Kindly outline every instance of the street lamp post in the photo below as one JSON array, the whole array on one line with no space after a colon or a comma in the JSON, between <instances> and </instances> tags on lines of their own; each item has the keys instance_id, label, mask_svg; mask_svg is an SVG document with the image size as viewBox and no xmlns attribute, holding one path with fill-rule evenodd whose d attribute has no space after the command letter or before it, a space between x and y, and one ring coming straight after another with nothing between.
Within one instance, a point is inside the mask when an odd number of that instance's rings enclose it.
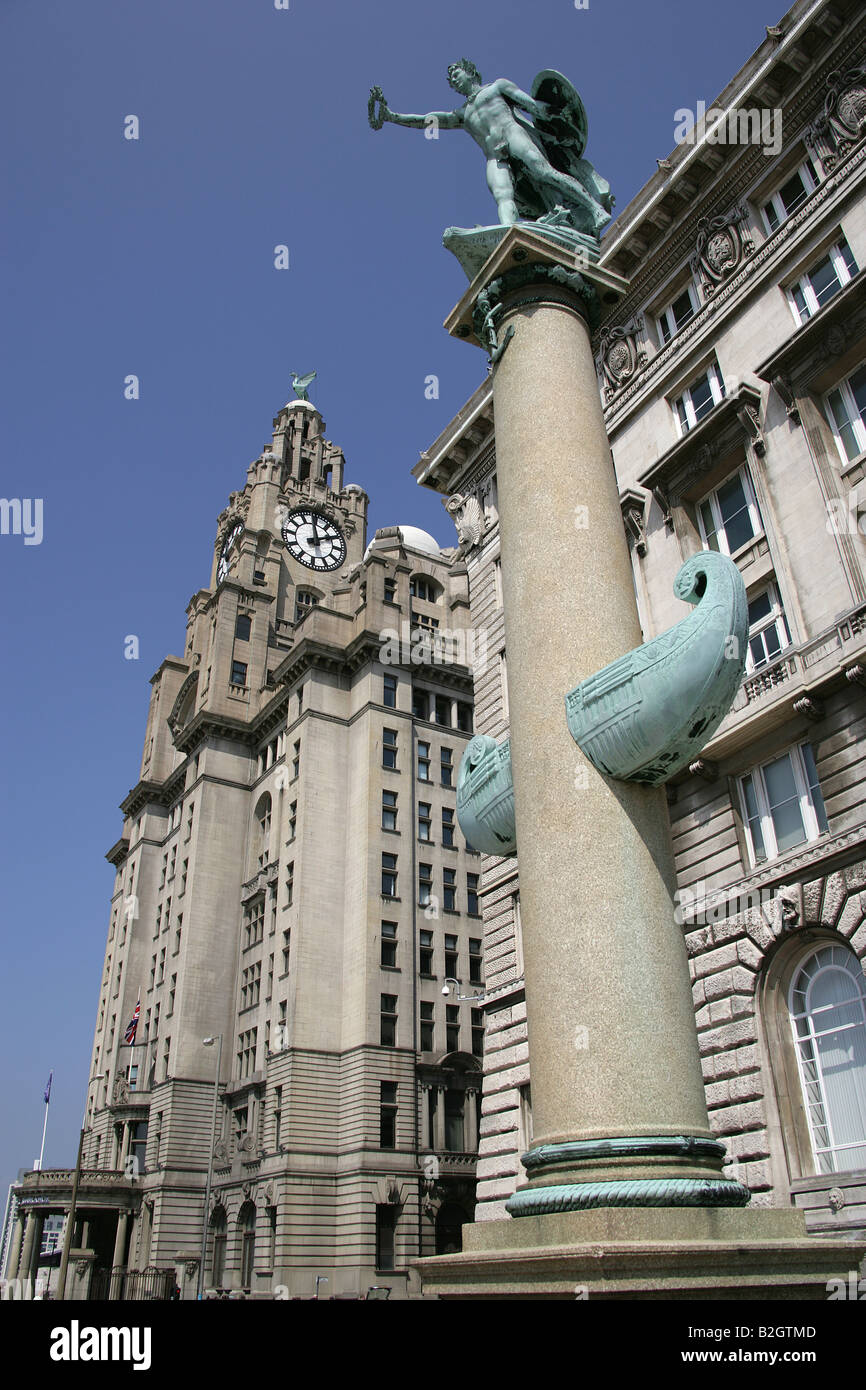
<instances>
[{"instance_id":1,"label":"street lamp post","mask_svg":"<svg viewBox=\"0 0 866 1390\"><path fill-rule=\"evenodd\" d=\"M215 1041L218 1045L216 1069L214 1083L210 1141L202 1226L202 1237L200 1261L198 1275L197 1301L201 1301L203 1296L204 1272L207 1244L208 1216L212 1183L214 1151L216 1139L216 1123L220 1077L223 1034L220 1034L203 1039L203 1046L212 1046Z\"/></svg>"}]
</instances>

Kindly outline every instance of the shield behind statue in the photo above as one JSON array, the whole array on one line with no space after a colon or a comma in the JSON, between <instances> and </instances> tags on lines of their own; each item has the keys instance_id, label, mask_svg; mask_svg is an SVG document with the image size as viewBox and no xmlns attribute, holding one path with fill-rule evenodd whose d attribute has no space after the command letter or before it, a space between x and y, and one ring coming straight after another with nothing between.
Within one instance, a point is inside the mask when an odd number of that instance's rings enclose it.
<instances>
[{"instance_id":1,"label":"shield behind statue","mask_svg":"<svg viewBox=\"0 0 866 1390\"><path fill-rule=\"evenodd\" d=\"M554 70L543 70L536 75L531 88L532 97L551 108L549 118L535 118L535 127L550 162L563 173L572 174L572 161L580 160L586 147L588 128L586 111L578 92L564 75Z\"/></svg>"}]
</instances>

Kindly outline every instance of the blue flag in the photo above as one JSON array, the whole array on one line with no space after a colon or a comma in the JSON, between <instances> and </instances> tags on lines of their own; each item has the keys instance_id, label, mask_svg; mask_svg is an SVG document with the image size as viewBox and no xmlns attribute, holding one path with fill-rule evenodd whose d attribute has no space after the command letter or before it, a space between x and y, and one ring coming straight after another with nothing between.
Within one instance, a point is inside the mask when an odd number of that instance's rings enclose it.
<instances>
[{"instance_id":1,"label":"blue flag","mask_svg":"<svg viewBox=\"0 0 866 1390\"><path fill-rule=\"evenodd\" d=\"M45 1089L44 1096L44 1101L46 1105L50 1102L50 1094L53 1076L53 1069L50 1073L48 1083Z\"/></svg>"}]
</instances>

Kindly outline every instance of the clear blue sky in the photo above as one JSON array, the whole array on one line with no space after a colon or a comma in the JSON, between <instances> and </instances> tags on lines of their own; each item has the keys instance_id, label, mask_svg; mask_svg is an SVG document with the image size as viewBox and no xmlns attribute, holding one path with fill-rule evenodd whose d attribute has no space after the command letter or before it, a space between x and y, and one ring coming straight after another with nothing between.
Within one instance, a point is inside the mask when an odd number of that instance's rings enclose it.
<instances>
[{"instance_id":1,"label":"clear blue sky","mask_svg":"<svg viewBox=\"0 0 866 1390\"><path fill-rule=\"evenodd\" d=\"M722 17L690 0L591 0L583 11L570 0L439 0L432 6L397 0L291 0L288 12L265 0L4 0L0 12L0 110L2 114L2 496L43 500L43 541L26 547L22 536L1 535L3 852L2 1109L0 1180L4 1186L38 1155L47 1073L56 1072L45 1164L72 1166L83 1107L113 877L103 856L122 830L118 804L137 779L151 675L168 652L182 653L186 601L209 580L216 517L269 436L272 416L289 396L290 369L319 371L311 394L347 459L347 480L362 483L371 495L371 526L414 522L453 544L454 530L438 499L415 486L409 469L485 375L483 354L446 336L441 322L466 287L462 271L439 242L444 227L493 221L480 152L463 132L442 132L439 142L391 125L374 135L366 121L367 90L376 82L396 111L422 112L459 104L445 82L448 61L471 56L486 77L507 76L527 89L539 68L559 67L579 88L591 118L588 156L610 181L622 209L674 146L674 111L717 96L784 11L728 0ZM140 377L141 399L124 401L123 380L131 372ZM291 269L275 270L273 247L288 244ZM140 140L122 138L128 114L140 117ZM139 637L140 660L123 659L127 634ZM425 400L424 379L439 376L440 399Z\"/></svg>"}]
</instances>

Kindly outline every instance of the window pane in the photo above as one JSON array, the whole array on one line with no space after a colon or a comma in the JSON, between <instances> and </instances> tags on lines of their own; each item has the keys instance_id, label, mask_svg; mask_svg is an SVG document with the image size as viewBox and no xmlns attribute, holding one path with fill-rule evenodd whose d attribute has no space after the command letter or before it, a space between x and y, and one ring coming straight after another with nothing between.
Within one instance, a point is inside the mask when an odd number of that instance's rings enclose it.
<instances>
[{"instance_id":1,"label":"window pane","mask_svg":"<svg viewBox=\"0 0 866 1390\"><path fill-rule=\"evenodd\" d=\"M764 779L780 853L804 841L806 837L790 755L787 755L763 768Z\"/></svg>"},{"instance_id":2,"label":"window pane","mask_svg":"<svg viewBox=\"0 0 866 1390\"><path fill-rule=\"evenodd\" d=\"M694 311L688 291L684 291L673 303L670 311L675 323L677 331L684 326L694 315Z\"/></svg>"},{"instance_id":3,"label":"window pane","mask_svg":"<svg viewBox=\"0 0 866 1390\"><path fill-rule=\"evenodd\" d=\"M807 195L807 190L799 171L781 187L778 195L785 210L786 215L790 215L805 199Z\"/></svg>"},{"instance_id":4,"label":"window pane","mask_svg":"<svg viewBox=\"0 0 866 1390\"><path fill-rule=\"evenodd\" d=\"M690 392L696 420L702 419L709 411L714 403L710 381L708 374L692 385Z\"/></svg>"},{"instance_id":5,"label":"window pane","mask_svg":"<svg viewBox=\"0 0 866 1390\"><path fill-rule=\"evenodd\" d=\"M758 805L752 776L744 778L742 784L749 828L752 838L754 855L756 862L761 862L767 858L762 832Z\"/></svg>"},{"instance_id":6,"label":"window pane","mask_svg":"<svg viewBox=\"0 0 866 1390\"><path fill-rule=\"evenodd\" d=\"M755 534L741 477L736 475L717 490L717 497L730 552L732 553L750 540Z\"/></svg>"},{"instance_id":7,"label":"window pane","mask_svg":"<svg viewBox=\"0 0 866 1390\"><path fill-rule=\"evenodd\" d=\"M809 277L813 290L820 306L825 303L842 287L831 258L828 256L811 271Z\"/></svg>"}]
</instances>

